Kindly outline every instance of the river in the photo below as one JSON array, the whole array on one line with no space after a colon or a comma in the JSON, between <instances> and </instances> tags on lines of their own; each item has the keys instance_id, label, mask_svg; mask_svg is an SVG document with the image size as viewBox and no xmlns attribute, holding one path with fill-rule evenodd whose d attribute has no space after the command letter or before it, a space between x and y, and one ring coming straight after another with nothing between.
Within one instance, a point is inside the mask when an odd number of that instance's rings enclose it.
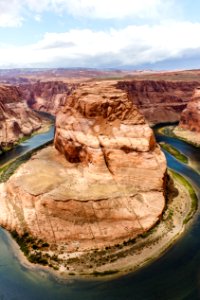
<instances>
[{"instance_id":1,"label":"river","mask_svg":"<svg viewBox=\"0 0 200 300\"><path fill-rule=\"evenodd\" d=\"M60 282L47 272L29 269L21 265L11 245L11 240L2 228L0 231L0 300L87 300L183 300L181 299L193 300L200 299L200 216L198 211L191 225L180 239L163 255L152 263L142 268L136 272L111 280L93 280L89 281L83 280L75 280L71 279L64 282ZM48 133L35 136L18 146L13 150L6 154L1 160L1 164L31 149L44 143L53 138L53 127L51 127ZM200 150L177 139L159 135L155 128L156 136L158 141L165 141L180 150L186 155L190 157L191 162L195 162L196 166L200 169ZM192 183L196 190L198 196L200 199L200 175L189 167L179 162L169 154L166 153L168 166L184 175Z\"/></svg>"}]
</instances>

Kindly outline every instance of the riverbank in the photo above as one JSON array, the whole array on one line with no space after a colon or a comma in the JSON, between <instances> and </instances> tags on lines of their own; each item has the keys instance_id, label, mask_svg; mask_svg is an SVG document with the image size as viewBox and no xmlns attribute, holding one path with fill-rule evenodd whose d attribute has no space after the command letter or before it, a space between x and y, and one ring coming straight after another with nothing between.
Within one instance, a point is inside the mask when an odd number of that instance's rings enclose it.
<instances>
[{"instance_id":1,"label":"riverbank","mask_svg":"<svg viewBox=\"0 0 200 300\"><path fill-rule=\"evenodd\" d=\"M160 144L161 148L162 148L172 155L173 156L178 160L181 162L186 163L184 164L188 164L188 158L178 150L174 147L173 146L168 144L165 142L160 142Z\"/></svg>"},{"instance_id":2,"label":"riverbank","mask_svg":"<svg viewBox=\"0 0 200 300\"><path fill-rule=\"evenodd\" d=\"M183 129L177 126L177 127L174 128L173 132L175 135L177 137L197 147L200 147L200 133L191 131L189 130Z\"/></svg>"},{"instance_id":3,"label":"riverbank","mask_svg":"<svg viewBox=\"0 0 200 300\"><path fill-rule=\"evenodd\" d=\"M200 173L199 164L199 159L196 154L196 158L191 158L190 155L190 151L185 154L182 152L180 146L179 149L177 148L165 141L163 142L161 137L161 141L159 141L161 147L164 149L174 157L183 163L186 164L194 170L195 172ZM176 139L185 142L187 149L190 149L189 145L191 145L197 149L197 152L200 146L199 144L192 142L189 138L191 132L189 130L188 135L188 139L178 136L179 131L175 125L166 125L166 126L159 128L155 129L158 134L158 136L165 138L165 136L169 138ZM191 133L194 135L197 133ZM183 132L182 129L181 132Z\"/></svg>"},{"instance_id":4,"label":"riverbank","mask_svg":"<svg viewBox=\"0 0 200 300\"><path fill-rule=\"evenodd\" d=\"M189 130L183 129L177 126L173 125L170 125L160 128L157 130L159 134L177 138L186 142L196 147L200 147L200 133L196 132L193 132Z\"/></svg>"},{"instance_id":5,"label":"riverbank","mask_svg":"<svg viewBox=\"0 0 200 300\"><path fill-rule=\"evenodd\" d=\"M11 244L17 257L24 266L42 271L47 271L47 270L63 279L68 278L78 278L82 277L87 278L111 278L134 271L151 262L163 253L179 238L186 228L186 225L192 217L197 207L197 199L193 190L190 184L186 184L186 180L180 175L169 170L169 173L171 178L169 182L170 188L168 195L168 201L166 209L160 222L148 232L133 240L126 241L122 244L116 245L113 247L107 247L102 250L97 250L86 253L72 252L74 253L64 253L49 251L45 252L50 256L56 257L56 264L54 260L54 270L46 266L41 266L37 264L31 264L20 250L18 245L13 241Z\"/></svg>"},{"instance_id":6,"label":"riverbank","mask_svg":"<svg viewBox=\"0 0 200 300\"><path fill-rule=\"evenodd\" d=\"M37 135L46 133L47 132L48 132L53 123L53 117L50 116L50 114L48 118L48 114L45 114L38 112L39 115L41 115L42 121L40 126L30 134L29 135L25 135L21 137L17 140L16 141L4 146L1 146L0 152L0 156L3 155L11 150L15 148L19 145L25 142L31 138ZM3 166L2 164L1 167Z\"/></svg>"},{"instance_id":7,"label":"riverbank","mask_svg":"<svg viewBox=\"0 0 200 300\"><path fill-rule=\"evenodd\" d=\"M182 182L171 172L170 172L175 184L173 191L170 191L169 200L166 210L160 223L148 232L134 241L130 241L127 246L125 242L118 251L112 251L115 249L108 249L106 256L107 256L107 263L103 265L96 267L96 269L89 273L88 271L83 269L82 274L88 276L92 275L99 276L108 276L119 275L134 271L151 262L165 252L185 230L187 221L189 215L191 218L191 212L193 205L193 200L190 196L187 187L182 185ZM74 271L78 268L74 265ZM176 195L177 190L178 194Z\"/></svg>"},{"instance_id":8,"label":"riverbank","mask_svg":"<svg viewBox=\"0 0 200 300\"><path fill-rule=\"evenodd\" d=\"M44 143L38 147L31 147L32 150L28 151L29 145L29 143L32 138L37 138L37 136L44 135L50 133L51 130L53 125L52 126L52 121L47 120L38 131L35 132L29 137L24 138L17 144L11 149L5 153L1 155L0 155L2 163L1 162L0 171L0 177L2 177L3 173L5 173L12 165L16 165L18 161L22 160L23 161L27 161L34 152L42 148L51 143L51 142L48 141L53 139L53 133L52 135L52 139L47 139L47 142L44 141ZM13 154L14 152L13 157L12 156L12 152ZM18 150L20 147L20 151ZM30 156L29 154L28 152L30 152ZM16 168L17 167L13 168L16 169Z\"/></svg>"}]
</instances>

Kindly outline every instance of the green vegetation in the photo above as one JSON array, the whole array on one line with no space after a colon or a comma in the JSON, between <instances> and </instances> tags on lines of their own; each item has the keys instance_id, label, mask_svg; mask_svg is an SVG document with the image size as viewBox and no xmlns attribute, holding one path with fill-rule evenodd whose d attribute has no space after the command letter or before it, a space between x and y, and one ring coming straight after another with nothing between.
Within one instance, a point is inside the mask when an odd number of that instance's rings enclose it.
<instances>
[{"instance_id":1,"label":"green vegetation","mask_svg":"<svg viewBox=\"0 0 200 300\"><path fill-rule=\"evenodd\" d=\"M175 135L173 131L173 130L175 126L165 126L167 127L163 127L159 129L158 128L158 132L163 135L165 135L171 137L175 137Z\"/></svg>"},{"instance_id":2,"label":"green vegetation","mask_svg":"<svg viewBox=\"0 0 200 300\"><path fill-rule=\"evenodd\" d=\"M35 133L33 134L28 136L24 136L20 138L15 142L13 144L1 145L0 155L4 153L9 151L14 148L18 145L32 137L32 136L37 134L39 133Z\"/></svg>"},{"instance_id":3,"label":"green vegetation","mask_svg":"<svg viewBox=\"0 0 200 300\"><path fill-rule=\"evenodd\" d=\"M40 239L37 239L33 237L27 232L21 235L16 232L15 230L11 232L12 237L14 238L29 261L33 263L37 263L43 265L48 265L52 267L56 270L60 269L59 268L58 265L59 261L58 257L54 254L51 258L48 253L43 253L44 251L48 251L50 246L48 243ZM37 151L53 143L50 141L26 153L15 160L0 168L0 183L5 182L6 182L19 166L24 163L31 158L32 155Z\"/></svg>"},{"instance_id":4,"label":"green vegetation","mask_svg":"<svg viewBox=\"0 0 200 300\"><path fill-rule=\"evenodd\" d=\"M185 142L194 146L198 148L200 148L200 144L193 142L189 140L188 139L178 135L173 131L175 127L176 126L172 125L170 126L166 126L158 129L158 132L163 135L171 137L174 137Z\"/></svg>"},{"instance_id":5,"label":"green vegetation","mask_svg":"<svg viewBox=\"0 0 200 300\"><path fill-rule=\"evenodd\" d=\"M191 207L190 211L186 217L183 222L186 225L193 216L198 207L198 200L197 196L193 187L183 176L178 173L175 172L171 170L170 171L173 177L181 183L187 190L191 198L192 204L191 202Z\"/></svg>"},{"instance_id":6,"label":"green vegetation","mask_svg":"<svg viewBox=\"0 0 200 300\"><path fill-rule=\"evenodd\" d=\"M16 241L20 247L21 251L24 253L27 258L31 263L35 263L43 265L48 265L52 267L56 270L60 269L59 268L58 266L59 260L57 256L57 255L50 256L48 253L43 253L44 249L45 251L49 250L49 244L44 242L42 239L38 239L32 236L27 232L26 232L22 235L18 234L16 230L10 232L12 236Z\"/></svg>"},{"instance_id":7,"label":"green vegetation","mask_svg":"<svg viewBox=\"0 0 200 300\"><path fill-rule=\"evenodd\" d=\"M154 227L149 230L140 235L142 238L146 238L152 234L156 231L156 228Z\"/></svg>"},{"instance_id":8,"label":"green vegetation","mask_svg":"<svg viewBox=\"0 0 200 300\"><path fill-rule=\"evenodd\" d=\"M93 271L92 275L97 276L101 276L112 275L118 273L118 270L107 270L103 272L95 271Z\"/></svg>"},{"instance_id":9,"label":"green vegetation","mask_svg":"<svg viewBox=\"0 0 200 300\"><path fill-rule=\"evenodd\" d=\"M1 148L1 154L10 150L14 147L10 145L8 145Z\"/></svg>"},{"instance_id":10,"label":"green vegetation","mask_svg":"<svg viewBox=\"0 0 200 300\"><path fill-rule=\"evenodd\" d=\"M168 144L164 142L160 142L161 147L176 158L178 160L186 164L188 163L188 158L178 150L174 147L173 146Z\"/></svg>"}]
</instances>

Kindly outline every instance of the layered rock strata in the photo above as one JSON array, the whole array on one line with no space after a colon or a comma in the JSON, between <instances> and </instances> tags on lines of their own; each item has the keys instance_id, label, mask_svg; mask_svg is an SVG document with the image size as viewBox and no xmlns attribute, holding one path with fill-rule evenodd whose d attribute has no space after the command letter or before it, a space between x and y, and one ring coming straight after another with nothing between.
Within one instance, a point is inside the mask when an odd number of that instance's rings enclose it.
<instances>
[{"instance_id":1,"label":"layered rock strata","mask_svg":"<svg viewBox=\"0 0 200 300\"><path fill-rule=\"evenodd\" d=\"M42 120L38 115L29 109L27 105L22 99L22 95L16 87L0 85L0 147L2 148L6 147L11 146L21 138L29 135L33 132L41 127Z\"/></svg>"},{"instance_id":2,"label":"layered rock strata","mask_svg":"<svg viewBox=\"0 0 200 300\"><path fill-rule=\"evenodd\" d=\"M35 110L48 112L48 113L52 114L56 114L59 108L60 108L65 105L68 97L73 91L77 86L77 84L72 83L68 83L68 84L61 81L49 81L45 82L41 81L38 81L38 82L30 84L24 84L20 86L20 89L24 98L27 102L30 107Z\"/></svg>"},{"instance_id":3,"label":"layered rock strata","mask_svg":"<svg viewBox=\"0 0 200 300\"><path fill-rule=\"evenodd\" d=\"M191 98L193 94L195 89L199 86L199 82L194 81L188 82L180 81L174 82L170 81L142 80L137 80L131 81L122 81L118 82L117 86L122 89L128 92L129 97L137 106L145 117L149 122L154 124L164 122L172 122L179 121L181 112L186 108L188 102Z\"/></svg>"},{"instance_id":4,"label":"layered rock strata","mask_svg":"<svg viewBox=\"0 0 200 300\"><path fill-rule=\"evenodd\" d=\"M5 185L1 185L0 220L1 225L10 230L15 230L20 234L27 232L34 236L42 239L60 249L61 253L77 251L84 251L114 245L133 238L149 229L159 220L165 205L165 180L166 164L165 157L156 143L152 131L132 101L127 98L127 94L114 86L113 82L96 82L81 85L69 98L65 107L58 113L56 121L55 146L46 148L34 155L31 160L21 166Z\"/></svg>"},{"instance_id":5,"label":"layered rock strata","mask_svg":"<svg viewBox=\"0 0 200 300\"><path fill-rule=\"evenodd\" d=\"M185 110L182 112L179 125L174 129L174 133L178 136L196 145L200 146L200 88L197 88L195 91L193 96L189 102Z\"/></svg>"},{"instance_id":6,"label":"layered rock strata","mask_svg":"<svg viewBox=\"0 0 200 300\"><path fill-rule=\"evenodd\" d=\"M195 132L199 132L200 134L200 87L197 89L196 89L194 94L191 100L188 104L186 108L182 113L181 115L180 122L179 126L184 129L187 129Z\"/></svg>"}]
</instances>

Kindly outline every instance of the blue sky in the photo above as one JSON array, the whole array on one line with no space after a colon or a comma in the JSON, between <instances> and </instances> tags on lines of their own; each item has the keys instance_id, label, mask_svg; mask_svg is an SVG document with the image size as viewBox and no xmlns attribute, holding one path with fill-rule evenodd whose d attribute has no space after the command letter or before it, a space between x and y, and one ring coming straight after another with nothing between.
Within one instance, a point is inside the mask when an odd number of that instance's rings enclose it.
<instances>
[{"instance_id":1,"label":"blue sky","mask_svg":"<svg viewBox=\"0 0 200 300\"><path fill-rule=\"evenodd\" d=\"M147 68L156 69L169 69L200 68L200 0L86 0L0 0L0 68L31 67L73 67L118 68L143 69Z\"/></svg>"}]
</instances>

